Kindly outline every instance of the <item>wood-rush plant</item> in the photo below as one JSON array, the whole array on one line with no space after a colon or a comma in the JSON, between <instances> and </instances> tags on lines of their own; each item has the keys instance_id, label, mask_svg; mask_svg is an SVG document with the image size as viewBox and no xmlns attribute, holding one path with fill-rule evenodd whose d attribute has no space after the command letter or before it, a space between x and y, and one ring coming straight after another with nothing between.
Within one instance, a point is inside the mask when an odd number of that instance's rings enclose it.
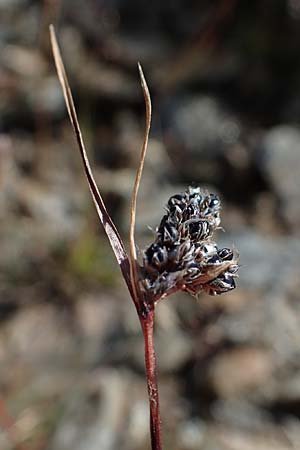
<instances>
[{"instance_id":1,"label":"wood-rush plant","mask_svg":"<svg viewBox=\"0 0 300 450\"><path fill-rule=\"evenodd\" d=\"M238 270L237 255L235 251L227 248L219 249L213 239L214 231L220 226L220 201L217 195L209 193L199 188L189 187L185 192L172 196L168 201L165 214L156 230L156 240L143 252L143 262L138 262L134 235L135 227L137 197L147 148L151 119L151 99L140 63L138 67L146 108L146 128L132 196L130 218L129 251L128 255L122 240L106 208L93 176L85 148L70 88L58 45L54 29L51 24L50 29L51 44L57 71L72 126L75 133L90 190L97 212L108 238L135 306L142 330L144 339L146 376L150 408L150 429L152 450L162 450L161 425L155 351L153 338L155 310L158 301L179 290L187 292L195 296L204 291L211 295L221 294L235 288L235 279Z\"/></svg>"}]
</instances>

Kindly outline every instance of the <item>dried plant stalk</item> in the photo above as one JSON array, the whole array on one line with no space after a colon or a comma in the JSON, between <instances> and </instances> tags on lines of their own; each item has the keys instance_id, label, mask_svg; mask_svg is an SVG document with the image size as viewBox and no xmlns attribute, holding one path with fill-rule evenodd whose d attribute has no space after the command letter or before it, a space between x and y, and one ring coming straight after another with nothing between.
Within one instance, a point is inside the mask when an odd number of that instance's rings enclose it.
<instances>
[{"instance_id":1,"label":"dried plant stalk","mask_svg":"<svg viewBox=\"0 0 300 450\"><path fill-rule=\"evenodd\" d=\"M54 27L50 24L50 37L52 48L54 58L59 80L63 91L65 101L69 116L78 144L90 190L101 222L104 228L121 269L122 273L127 285L138 314L143 332L145 347L145 362L148 392L150 408L150 429L152 450L162 450L160 416L157 379L156 361L153 338L154 326L154 302L146 303L144 298L144 294L139 290L138 269L134 236L137 196L141 178L147 147L151 121L151 101L149 92L145 78L140 63L138 66L146 107L146 126L143 144L132 197L131 208L130 235L130 259L129 259L120 236L105 206L93 176L88 159L83 140L69 84L64 66L55 34Z\"/></svg>"},{"instance_id":2,"label":"dried plant stalk","mask_svg":"<svg viewBox=\"0 0 300 450\"><path fill-rule=\"evenodd\" d=\"M148 313L147 318L141 321L144 338L145 356L145 364L147 379L147 385L149 402L150 412L150 430L152 450L162 450L161 424L160 409L157 373L156 357L154 343L154 328L155 312L154 309Z\"/></svg>"},{"instance_id":3,"label":"dried plant stalk","mask_svg":"<svg viewBox=\"0 0 300 450\"><path fill-rule=\"evenodd\" d=\"M154 337L155 307L158 301L179 290L184 291L196 296L203 291L211 295L217 295L234 289L238 270L237 251L227 248L219 249L213 238L215 230L219 228L221 204L219 197L199 188L189 187L185 192L173 195L167 203L166 212L155 232L155 241L145 249L142 264L138 264L134 234L135 228L137 197L146 154L151 122L151 99L145 78L140 63L138 66L146 109L146 124L144 138L131 201L129 244L130 248L130 258L127 254L121 238L104 204L91 171L68 81L57 42L53 26L49 26L53 53L68 112L76 137L89 186L99 217L110 242L137 311L144 337L146 375L150 410L151 450L162 450L161 426Z\"/></svg>"}]
</instances>

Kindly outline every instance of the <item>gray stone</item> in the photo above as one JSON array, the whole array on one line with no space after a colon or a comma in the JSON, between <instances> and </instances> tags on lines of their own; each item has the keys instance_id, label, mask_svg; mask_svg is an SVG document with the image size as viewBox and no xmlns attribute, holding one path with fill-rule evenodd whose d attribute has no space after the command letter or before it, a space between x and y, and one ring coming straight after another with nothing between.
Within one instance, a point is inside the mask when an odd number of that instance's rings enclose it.
<instances>
[{"instance_id":1,"label":"gray stone","mask_svg":"<svg viewBox=\"0 0 300 450\"><path fill-rule=\"evenodd\" d=\"M220 247L229 246L233 244L239 250L241 268L239 272L239 276L238 285L243 288L252 289L273 290L275 286L282 291L286 289L290 284L300 269L300 244L299 240L290 236L272 238L271 236L264 235L245 228L238 234L232 235L226 232L217 239Z\"/></svg>"},{"instance_id":2,"label":"gray stone","mask_svg":"<svg viewBox=\"0 0 300 450\"><path fill-rule=\"evenodd\" d=\"M300 221L300 192L299 188L300 172L299 155L300 157L300 131L292 126L285 125L281 125L273 128L265 134L262 143L262 153L261 163L265 173L280 201L279 207L282 214L288 224L294 227L295 231L299 229Z\"/></svg>"},{"instance_id":3,"label":"gray stone","mask_svg":"<svg viewBox=\"0 0 300 450\"><path fill-rule=\"evenodd\" d=\"M241 125L237 118L231 113L223 108L216 98L208 96L183 95L177 99L173 98L169 103L165 105L165 121L163 115L163 122L166 144L174 158L174 162L180 165L180 171L182 171L193 180L201 178L212 180L215 178L218 171L219 158L231 147L238 142L241 131Z\"/></svg>"}]
</instances>

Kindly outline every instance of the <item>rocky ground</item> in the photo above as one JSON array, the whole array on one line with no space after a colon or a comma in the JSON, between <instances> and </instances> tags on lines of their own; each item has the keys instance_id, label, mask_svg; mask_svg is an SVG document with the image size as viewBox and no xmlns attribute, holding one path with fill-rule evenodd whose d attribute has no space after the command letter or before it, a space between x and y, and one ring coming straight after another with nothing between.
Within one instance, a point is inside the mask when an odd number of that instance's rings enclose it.
<instances>
[{"instance_id":1,"label":"rocky ground","mask_svg":"<svg viewBox=\"0 0 300 450\"><path fill-rule=\"evenodd\" d=\"M136 64L141 60L151 90L154 111L151 137L138 204L137 239L141 250L151 239L169 197L195 182L221 195L223 201L222 222L225 232L219 231L218 243L238 248L241 264L237 289L223 296L194 298L178 293L158 306L156 336L163 425L164 450L300 450L300 238L300 128L300 6L296 0L199 2L116 0L60 1L0 0L0 242L0 450L149 450L148 408L144 374L142 337L135 311L96 215L82 171L80 159L66 113L49 46L48 23L55 23L95 176L112 217L127 242L131 191L144 129L144 105Z\"/></svg>"}]
</instances>

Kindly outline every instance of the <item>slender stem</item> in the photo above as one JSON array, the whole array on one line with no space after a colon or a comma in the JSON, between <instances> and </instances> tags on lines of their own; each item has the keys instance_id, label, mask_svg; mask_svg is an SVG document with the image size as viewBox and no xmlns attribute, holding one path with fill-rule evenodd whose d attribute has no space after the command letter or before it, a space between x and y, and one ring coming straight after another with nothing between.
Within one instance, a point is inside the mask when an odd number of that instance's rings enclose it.
<instances>
[{"instance_id":1,"label":"slender stem","mask_svg":"<svg viewBox=\"0 0 300 450\"><path fill-rule=\"evenodd\" d=\"M154 345L154 317L155 315L154 310L149 311L146 317L141 319L141 323L143 331L145 348L145 360L147 384L150 410L150 422L151 444L152 450L162 450L161 428L161 424L159 400L159 396L157 380L157 376L156 359Z\"/></svg>"}]
</instances>

